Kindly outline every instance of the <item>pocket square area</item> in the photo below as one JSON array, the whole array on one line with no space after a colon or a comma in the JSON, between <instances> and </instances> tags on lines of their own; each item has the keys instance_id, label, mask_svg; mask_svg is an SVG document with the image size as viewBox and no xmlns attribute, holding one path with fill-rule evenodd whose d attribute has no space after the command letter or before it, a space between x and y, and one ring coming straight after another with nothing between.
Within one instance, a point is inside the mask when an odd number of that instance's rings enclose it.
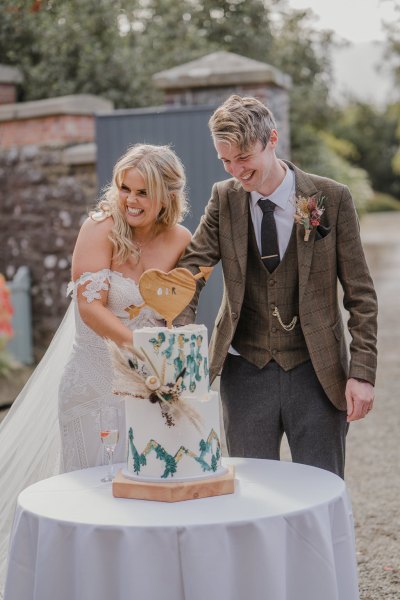
<instances>
[{"instance_id":1,"label":"pocket square area","mask_svg":"<svg viewBox=\"0 0 400 600\"><path fill-rule=\"evenodd\" d=\"M330 232L332 228L330 227L326 227L322 225L318 225L316 229L316 235L315 237L316 241L322 239L327 236Z\"/></svg>"}]
</instances>

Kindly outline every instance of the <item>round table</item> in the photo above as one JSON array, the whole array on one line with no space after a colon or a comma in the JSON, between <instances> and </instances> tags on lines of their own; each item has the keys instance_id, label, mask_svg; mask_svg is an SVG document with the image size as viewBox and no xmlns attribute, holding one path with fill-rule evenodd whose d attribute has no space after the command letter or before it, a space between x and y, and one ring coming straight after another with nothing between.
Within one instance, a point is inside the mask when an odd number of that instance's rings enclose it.
<instances>
[{"instance_id":1,"label":"round table","mask_svg":"<svg viewBox=\"0 0 400 600\"><path fill-rule=\"evenodd\" d=\"M289 462L233 458L224 460L224 464L234 464L236 471L235 493L229 495L171 503L113 498L110 484L100 483L104 466L63 474L37 483L24 490L19 496L11 539L5 600L157 600L207 600L359 600L351 507L343 480L327 471Z\"/></svg>"}]
</instances>

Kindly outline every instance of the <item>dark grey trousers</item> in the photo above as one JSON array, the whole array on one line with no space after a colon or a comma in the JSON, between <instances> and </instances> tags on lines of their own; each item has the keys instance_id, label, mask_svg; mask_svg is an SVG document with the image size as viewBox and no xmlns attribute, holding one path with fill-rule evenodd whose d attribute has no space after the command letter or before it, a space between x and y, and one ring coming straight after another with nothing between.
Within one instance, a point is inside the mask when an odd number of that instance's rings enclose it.
<instances>
[{"instance_id":1,"label":"dark grey trousers","mask_svg":"<svg viewBox=\"0 0 400 600\"><path fill-rule=\"evenodd\" d=\"M346 419L346 412L338 410L328 399L317 378L310 360L288 371L284 371L276 362L271 361L261 370L240 356L228 354L221 376L220 389L228 451L231 456L273 459L279 460L283 432L287 436L293 461L325 469L344 478L345 443L348 426Z\"/></svg>"}]
</instances>

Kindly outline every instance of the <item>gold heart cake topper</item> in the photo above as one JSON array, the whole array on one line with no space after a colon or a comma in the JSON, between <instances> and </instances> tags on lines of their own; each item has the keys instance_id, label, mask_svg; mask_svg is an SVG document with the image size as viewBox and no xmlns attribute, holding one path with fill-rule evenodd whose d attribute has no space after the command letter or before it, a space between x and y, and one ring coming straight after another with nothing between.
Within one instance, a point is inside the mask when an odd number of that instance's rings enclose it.
<instances>
[{"instance_id":1,"label":"gold heart cake topper","mask_svg":"<svg viewBox=\"0 0 400 600\"><path fill-rule=\"evenodd\" d=\"M193 298L196 290L196 280L203 277L206 281L214 268L211 267L199 267L200 272L194 276L188 269L182 268L176 268L166 273L156 269L149 269L142 274L139 280L139 289L144 302L139 306L132 305L125 309L129 314L129 318L132 319L138 315L141 309L145 306L153 309L165 319L168 327L171 328L173 320L183 311Z\"/></svg>"}]
</instances>

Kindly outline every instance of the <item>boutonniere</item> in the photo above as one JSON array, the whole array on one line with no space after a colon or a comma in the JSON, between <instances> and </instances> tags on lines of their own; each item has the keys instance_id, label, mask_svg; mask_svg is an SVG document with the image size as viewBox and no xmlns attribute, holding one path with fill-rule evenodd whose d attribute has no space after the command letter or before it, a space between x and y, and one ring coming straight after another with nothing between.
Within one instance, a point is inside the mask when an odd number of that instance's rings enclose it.
<instances>
[{"instance_id":1,"label":"boutonniere","mask_svg":"<svg viewBox=\"0 0 400 600\"><path fill-rule=\"evenodd\" d=\"M295 203L296 211L294 216L295 222L304 226L304 241L308 241L311 232L313 228L319 226L320 224L321 217L325 209L323 205L325 198L323 195L318 199L316 194L309 197L298 196Z\"/></svg>"}]
</instances>

